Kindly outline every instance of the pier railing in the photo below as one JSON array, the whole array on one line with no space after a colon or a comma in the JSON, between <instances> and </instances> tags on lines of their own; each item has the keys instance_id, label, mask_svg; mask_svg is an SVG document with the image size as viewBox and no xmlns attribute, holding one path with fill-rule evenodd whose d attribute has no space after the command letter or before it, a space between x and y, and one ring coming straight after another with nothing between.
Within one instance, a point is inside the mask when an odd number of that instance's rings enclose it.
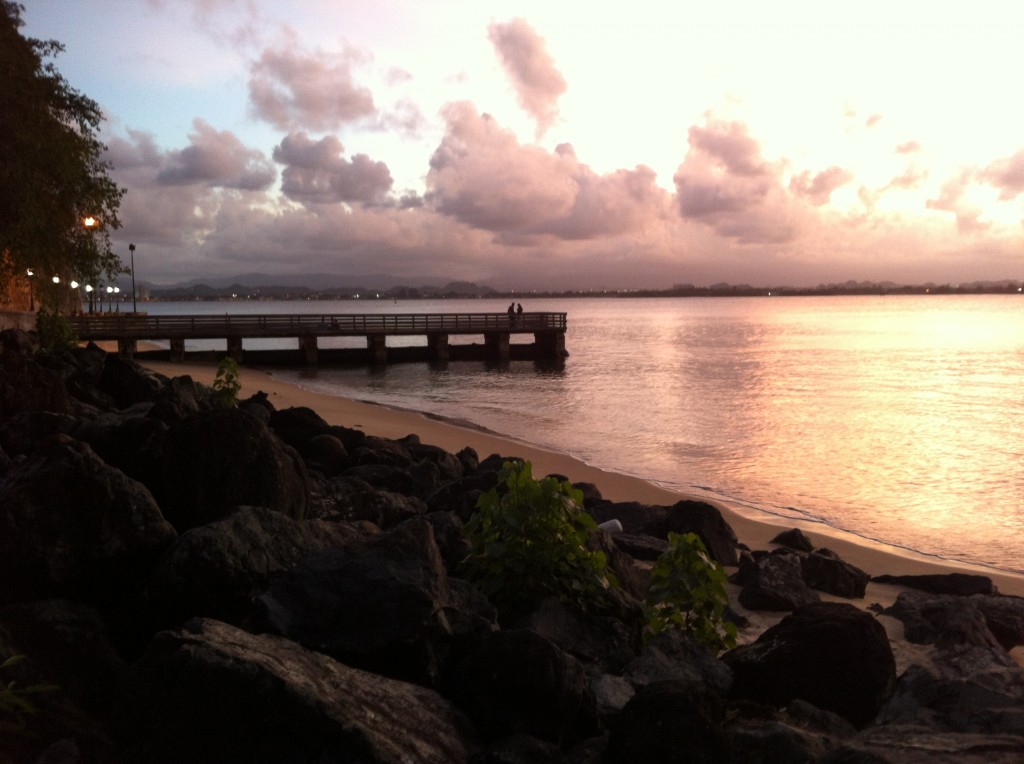
<instances>
[{"instance_id":1,"label":"pier railing","mask_svg":"<svg viewBox=\"0 0 1024 764\"><path fill-rule=\"evenodd\" d=\"M71 317L70 321L78 338L84 341L124 339L145 340L174 339L213 339L235 336L258 338L299 336L303 335L334 336L453 334L481 334L490 332L527 333L566 332L566 313L532 312L513 316L503 313L395 314L281 314L167 315L87 315Z\"/></svg>"}]
</instances>

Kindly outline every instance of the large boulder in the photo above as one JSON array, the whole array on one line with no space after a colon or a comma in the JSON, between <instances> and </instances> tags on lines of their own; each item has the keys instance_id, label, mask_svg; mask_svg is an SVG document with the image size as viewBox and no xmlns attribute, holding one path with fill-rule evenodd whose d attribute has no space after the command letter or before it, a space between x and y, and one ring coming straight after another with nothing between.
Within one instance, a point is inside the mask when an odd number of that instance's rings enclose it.
<instances>
[{"instance_id":1,"label":"large boulder","mask_svg":"<svg viewBox=\"0 0 1024 764\"><path fill-rule=\"evenodd\" d=\"M177 537L173 527L165 520L147 488L101 460L87 444L59 435L48 448L41 449L23 462L10 468L0 486L0 603L63 596L94 602L115 601L136 583L163 550Z\"/></svg>"},{"instance_id":2,"label":"large boulder","mask_svg":"<svg viewBox=\"0 0 1024 764\"><path fill-rule=\"evenodd\" d=\"M239 622L250 613L253 598L265 591L275 575L292 568L307 555L333 548L339 548L372 531L372 526L316 520L297 520L265 508L245 507L225 519L184 532L164 554L155 569L149 585L152 598L176 623L187 617L203 616L234 623Z\"/></svg>"},{"instance_id":3,"label":"large boulder","mask_svg":"<svg viewBox=\"0 0 1024 764\"><path fill-rule=\"evenodd\" d=\"M266 627L295 641L353 665L390 676L427 683L436 681L446 644L456 630L452 623L469 624L471 628L491 628L471 616L449 618L458 603L449 588L446 571L429 523L421 518L404 523L391 531L306 557L292 569L283 573L258 600Z\"/></svg>"},{"instance_id":4,"label":"large boulder","mask_svg":"<svg viewBox=\"0 0 1024 764\"><path fill-rule=\"evenodd\" d=\"M882 612L903 622L905 637L908 641L921 644L933 644L950 618L966 608L975 609L981 614L987 627L1006 651L1024 643L1024 598L1000 595L973 595L969 596L929 594L921 591L907 590L900 593L893 605Z\"/></svg>"},{"instance_id":5,"label":"large boulder","mask_svg":"<svg viewBox=\"0 0 1024 764\"><path fill-rule=\"evenodd\" d=\"M566 747L599 732L596 700L585 670L580 662L537 633L527 629L511 629L482 635L465 648L448 671L447 694L472 717L485 740L494 740L516 733L522 733Z\"/></svg>"},{"instance_id":6,"label":"large boulder","mask_svg":"<svg viewBox=\"0 0 1024 764\"><path fill-rule=\"evenodd\" d=\"M838 596L849 598L863 598L870 578L868 573L842 560L831 550L823 548L800 557L803 579L810 588Z\"/></svg>"},{"instance_id":7,"label":"large boulder","mask_svg":"<svg viewBox=\"0 0 1024 764\"><path fill-rule=\"evenodd\" d=\"M241 761L259 763L308 761L383 764L406 761L439 764L467 763L476 749L472 726L458 710L432 690L360 671L274 635L255 636L214 620L196 619L177 631L159 633L143 658L131 669L123 710L124 761L145 761L154 763Z\"/></svg>"},{"instance_id":8,"label":"large boulder","mask_svg":"<svg viewBox=\"0 0 1024 764\"><path fill-rule=\"evenodd\" d=\"M976 594L990 595L996 593L996 588L991 578L987 576L959 573L948 574L894 575L885 574L873 577L873 582L893 585L910 587L927 593L966 596Z\"/></svg>"},{"instance_id":9,"label":"large boulder","mask_svg":"<svg viewBox=\"0 0 1024 764\"><path fill-rule=\"evenodd\" d=\"M132 360L122 358L113 354L107 354L98 387L103 392L111 396L118 408L123 409L141 402L153 402L162 386L161 378Z\"/></svg>"},{"instance_id":10,"label":"large boulder","mask_svg":"<svg viewBox=\"0 0 1024 764\"><path fill-rule=\"evenodd\" d=\"M0 424L18 412L27 411L44 411L62 414L72 414L75 410L75 405L65 386L62 375L58 371L40 366L34 359L32 355L36 348L32 338L22 331L10 329L0 332Z\"/></svg>"},{"instance_id":11,"label":"large boulder","mask_svg":"<svg viewBox=\"0 0 1024 764\"><path fill-rule=\"evenodd\" d=\"M751 610L786 611L820 601L818 593L809 587L804 580L801 560L797 554L786 553L765 556L743 569L743 578L744 584L739 596L739 603Z\"/></svg>"},{"instance_id":12,"label":"large boulder","mask_svg":"<svg viewBox=\"0 0 1024 764\"><path fill-rule=\"evenodd\" d=\"M730 761L722 723L724 715L721 700L703 688L675 680L666 680L642 687L628 703L613 724L608 744L607 761L611 764L633 764L639 762L705 762L709 764Z\"/></svg>"},{"instance_id":13,"label":"large boulder","mask_svg":"<svg viewBox=\"0 0 1024 764\"><path fill-rule=\"evenodd\" d=\"M753 643L736 648L721 657L735 674L731 692L735 696L778 707L798 698L842 716L858 727L868 724L875 716L895 683L895 661L884 628L869 614L845 603L820 602L803 606L766 631Z\"/></svg>"},{"instance_id":14,"label":"large boulder","mask_svg":"<svg viewBox=\"0 0 1024 764\"><path fill-rule=\"evenodd\" d=\"M264 506L297 519L305 516L310 498L310 482L304 463L295 451L281 442L257 417L236 409L223 408L192 415L171 426L164 439L163 474L157 497L164 514L180 532L223 518L242 506Z\"/></svg>"}]
</instances>

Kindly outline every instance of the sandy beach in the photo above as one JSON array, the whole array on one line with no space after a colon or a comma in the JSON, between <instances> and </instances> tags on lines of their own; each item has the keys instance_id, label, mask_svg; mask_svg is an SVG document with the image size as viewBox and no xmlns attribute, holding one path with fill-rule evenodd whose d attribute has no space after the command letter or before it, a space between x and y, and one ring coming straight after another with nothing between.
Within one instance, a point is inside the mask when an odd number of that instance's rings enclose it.
<instances>
[{"instance_id":1,"label":"sandy beach","mask_svg":"<svg viewBox=\"0 0 1024 764\"><path fill-rule=\"evenodd\" d=\"M532 462L534 475L561 474L576 482L589 482L597 486L605 498L614 501L634 501L656 505L671 505L684 498L697 498L664 489L645 480L596 468L564 454L422 414L305 390L259 369L242 367L240 398L263 391L278 409L306 405L330 423L362 430L368 434L393 439L416 433L424 443L436 445L454 453L467 446L474 448L481 458L496 453L524 458ZM1024 596L1024 577L979 566L955 564L875 543L812 523L797 523L817 547L828 547L845 560L873 575L908 575L963 572L990 576L1001 593ZM795 525L790 519L755 518L726 503L714 501L741 541L753 549L771 548L769 541L781 530ZM188 375L200 382L212 384L216 369L211 365L187 362L181 363L145 361L147 367L167 376ZM899 591L897 587L871 583L865 598L866 603L890 604Z\"/></svg>"}]
</instances>

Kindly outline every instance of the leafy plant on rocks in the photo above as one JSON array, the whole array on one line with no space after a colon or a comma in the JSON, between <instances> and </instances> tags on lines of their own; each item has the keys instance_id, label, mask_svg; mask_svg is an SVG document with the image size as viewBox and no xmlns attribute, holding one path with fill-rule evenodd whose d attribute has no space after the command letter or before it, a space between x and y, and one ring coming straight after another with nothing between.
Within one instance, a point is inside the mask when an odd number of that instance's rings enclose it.
<instances>
[{"instance_id":1,"label":"leafy plant on rocks","mask_svg":"<svg viewBox=\"0 0 1024 764\"><path fill-rule=\"evenodd\" d=\"M70 322L65 316L40 308L36 316L36 325L40 348L46 350L59 349L73 346L76 342L77 338Z\"/></svg>"},{"instance_id":2,"label":"leafy plant on rocks","mask_svg":"<svg viewBox=\"0 0 1024 764\"><path fill-rule=\"evenodd\" d=\"M38 713L38 708L33 701L33 696L58 689L55 685L38 684L21 687L15 680L4 681L3 673L24 659L24 655L13 655L0 662L0 734L29 734L29 720Z\"/></svg>"},{"instance_id":3,"label":"leafy plant on rocks","mask_svg":"<svg viewBox=\"0 0 1024 764\"><path fill-rule=\"evenodd\" d=\"M700 537L693 533L669 533L669 547L653 565L650 572L651 583L645 606L647 625L650 634L656 634L671 629L683 629L714 652L736 646L736 625L726 620L724 614L728 601L726 586L727 577L721 566L712 559Z\"/></svg>"},{"instance_id":4,"label":"leafy plant on rocks","mask_svg":"<svg viewBox=\"0 0 1024 764\"><path fill-rule=\"evenodd\" d=\"M236 361L231 356L225 356L219 363L216 375L212 387L220 403L226 407L233 408L238 406L238 394L241 389L240 370Z\"/></svg>"},{"instance_id":5,"label":"leafy plant on rocks","mask_svg":"<svg viewBox=\"0 0 1024 764\"><path fill-rule=\"evenodd\" d=\"M463 562L463 574L481 588L502 613L522 612L549 595L591 610L608 603L610 588L618 586L617 578L608 567L605 553L587 549L587 538L598 527L593 518L582 510L583 494L568 482L549 477L537 480L532 477L532 464L527 461L511 461L504 464L495 487L479 497L476 512L467 524L465 531L471 550Z\"/></svg>"}]
</instances>

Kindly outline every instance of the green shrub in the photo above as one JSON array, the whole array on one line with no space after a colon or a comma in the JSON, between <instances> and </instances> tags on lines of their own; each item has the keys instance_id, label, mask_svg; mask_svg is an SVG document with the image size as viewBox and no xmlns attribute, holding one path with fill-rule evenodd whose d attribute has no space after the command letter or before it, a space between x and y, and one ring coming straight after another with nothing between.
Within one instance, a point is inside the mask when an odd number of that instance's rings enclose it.
<instances>
[{"instance_id":1,"label":"green shrub","mask_svg":"<svg viewBox=\"0 0 1024 764\"><path fill-rule=\"evenodd\" d=\"M533 480L531 462L505 462L501 471L499 484L478 499L476 512L464 529L471 549L463 564L463 574L479 586L503 613L520 613L549 595L591 610L608 604L610 588L619 585L603 553L586 549L588 535L597 528L596 521L582 510L583 495L568 482L549 477Z\"/></svg>"},{"instance_id":2,"label":"green shrub","mask_svg":"<svg viewBox=\"0 0 1024 764\"><path fill-rule=\"evenodd\" d=\"M670 533L668 550L656 561L651 570L651 585L645 605L645 612L649 633L656 634L669 629L683 629L715 652L736 646L736 626L722 617L728 602L725 572L710 556L702 540L694 533L681 534Z\"/></svg>"},{"instance_id":3,"label":"green shrub","mask_svg":"<svg viewBox=\"0 0 1024 764\"><path fill-rule=\"evenodd\" d=\"M40 348L46 350L60 349L73 346L78 341L70 322L67 317L40 308L36 316L36 326Z\"/></svg>"},{"instance_id":4,"label":"green shrub","mask_svg":"<svg viewBox=\"0 0 1024 764\"><path fill-rule=\"evenodd\" d=\"M58 689L53 685L41 684L19 687L15 681L5 681L0 676L0 734L28 734L28 720L37 714L38 709L31 696ZM15 655L9 657L0 664L0 673L24 659L23 655Z\"/></svg>"},{"instance_id":5,"label":"green shrub","mask_svg":"<svg viewBox=\"0 0 1024 764\"><path fill-rule=\"evenodd\" d=\"M226 407L235 408L238 404L238 394L241 389L240 370L236 361L231 356L226 356L220 361L212 387L220 403Z\"/></svg>"}]
</instances>

